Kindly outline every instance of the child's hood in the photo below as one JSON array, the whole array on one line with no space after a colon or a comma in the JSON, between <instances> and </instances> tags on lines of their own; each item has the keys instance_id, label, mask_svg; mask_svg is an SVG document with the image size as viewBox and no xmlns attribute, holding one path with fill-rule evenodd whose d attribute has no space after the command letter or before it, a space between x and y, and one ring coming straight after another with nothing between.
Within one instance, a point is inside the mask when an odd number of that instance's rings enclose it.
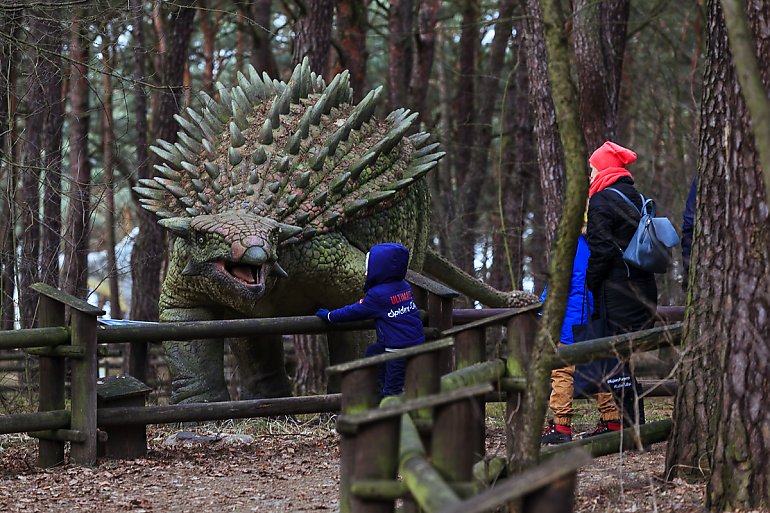
<instances>
[{"instance_id":1,"label":"child's hood","mask_svg":"<svg viewBox=\"0 0 770 513\"><path fill-rule=\"evenodd\" d=\"M368 269L364 289L366 291L377 285L390 282L400 281L404 279L408 268L409 256L409 250L405 247L396 243L384 243L373 246L370 251L368 257Z\"/></svg>"}]
</instances>

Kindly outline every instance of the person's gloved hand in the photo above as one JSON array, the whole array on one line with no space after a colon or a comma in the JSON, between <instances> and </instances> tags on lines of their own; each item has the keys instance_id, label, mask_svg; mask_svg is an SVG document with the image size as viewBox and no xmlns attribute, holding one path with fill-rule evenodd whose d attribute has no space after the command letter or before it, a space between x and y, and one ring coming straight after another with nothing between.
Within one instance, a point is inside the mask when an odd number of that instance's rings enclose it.
<instances>
[{"instance_id":1,"label":"person's gloved hand","mask_svg":"<svg viewBox=\"0 0 770 513\"><path fill-rule=\"evenodd\" d=\"M315 314L317 316L328 322L330 322L329 313L331 312L327 309L323 308L319 308Z\"/></svg>"}]
</instances>

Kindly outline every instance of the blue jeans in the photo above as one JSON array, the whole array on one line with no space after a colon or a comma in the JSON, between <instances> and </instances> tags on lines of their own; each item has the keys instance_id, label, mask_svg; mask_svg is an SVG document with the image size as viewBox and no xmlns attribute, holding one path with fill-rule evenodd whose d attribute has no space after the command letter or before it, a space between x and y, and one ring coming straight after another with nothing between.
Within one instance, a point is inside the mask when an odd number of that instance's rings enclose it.
<instances>
[{"instance_id":1,"label":"blue jeans","mask_svg":"<svg viewBox=\"0 0 770 513\"><path fill-rule=\"evenodd\" d=\"M406 361L403 357L399 359L390 361L379 365L377 371L377 379L381 397L397 395L402 394L404 386ZM370 345L366 348L365 355L367 357L379 355L386 352L386 347L379 341Z\"/></svg>"}]
</instances>

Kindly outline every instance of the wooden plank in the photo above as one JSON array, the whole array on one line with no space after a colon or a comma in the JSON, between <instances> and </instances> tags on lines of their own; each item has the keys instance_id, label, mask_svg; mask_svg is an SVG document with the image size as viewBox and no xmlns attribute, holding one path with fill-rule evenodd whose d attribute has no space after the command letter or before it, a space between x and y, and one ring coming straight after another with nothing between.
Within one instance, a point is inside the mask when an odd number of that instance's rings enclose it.
<instances>
[{"instance_id":1,"label":"wooden plank","mask_svg":"<svg viewBox=\"0 0 770 513\"><path fill-rule=\"evenodd\" d=\"M455 298L459 296L458 292L451 288L426 276L410 270L408 270L406 276L406 280L411 284L438 296L444 298Z\"/></svg>"},{"instance_id":2,"label":"wooden plank","mask_svg":"<svg viewBox=\"0 0 770 513\"><path fill-rule=\"evenodd\" d=\"M83 358L72 361L71 396L72 419L71 428L85 433L87 439L81 443L71 443L70 456L73 463L84 465L95 465L97 456L97 406L96 385L98 369L97 364L97 320L92 312L86 313L74 309L71 313L72 345L83 348L85 354Z\"/></svg>"},{"instance_id":3,"label":"wooden plank","mask_svg":"<svg viewBox=\"0 0 770 513\"><path fill-rule=\"evenodd\" d=\"M39 404L38 411L42 412L46 411L65 410L65 379L66 369L64 360L59 356L46 356L39 357ZM64 330L65 318L65 305L60 302L45 295L40 295L38 301L38 327L60 327ZM38 444L38 465L42 468L48 468L64 463L65 446L62 440L41 439ZM61 346L55 346L41 349L54 350ZM67 343L69 343L69 334L67 330ZM29 348L28 352L34 350Z\"/></svg>"},{"instance_id":4,"label":"wooden plank","mask_svg":"<svg viewBox=\"0 0 770 513\"><path fill-rule=\"evenodd\" d=\"M450 338L444 338L433 342L428 342L400 350L394 353L387 353L375 356L364 358L349 362L328 367L326 370L327 374L345 373L355 369L366 367L375 366L385 362L435 351L450 347L454 344L454 340Z\"/></svg>"},{"instance_id":5,"label":"wooden plank","mask_svg":"<svg viewBox=\"0 0 770 513\"><path fill-rule=\"evenodd\" d=\"M30 288L47 297L70 307L75 310L88 315L97 316L105 315L106 312L99 308L90 304L82 299L72 296L56 288L44 283L35 283L30 286Z\"/></svg>"},{"instance_id":6,"label":"wooden plank","mask_svg":"<svg viewBox=\"0 0 770 513\"><path fill-rule=\"evenodd\" d=\"M337 431L342 433L355 434L360 426L379 421L383 419L393 417L419 409L434 407L475 396L482 395L493 390L492 386L488 384L483 384L438 394L402 402L398 404L351 415L341 415L337 421Z\"/></svg>"},{"instance_id":7,"label":"wooden plank","mask_svg":"<svg viewBox=\"0 0 770 513\"><path fill-rule=\"evenodd\" d=\"M466 330L485 327L498 325L508 322L510 318L520 315L540 310L542 307L542 303L537 303L523 308L507 309L501 313L472 322L451 328L442 332L442 336L451 336Z\"/></svg>"},{"instance_id":8,"label":"wooden plank","mask_svg":"<svg viewBox=\"0 0 770 513\"><path fill-rule=\"evenodd\" d=\"M242 418L248 418L295 414L330 412L340 411L341 394L329 394L327 395L236 401L140 407L123 407L99 408L97 414L97 424L101 427L124 424L141 425L181 422L209 421Z\"/></svg>"},{"instance_id":9,"label":"wooden plank","mask_svg":"<svg viewBox=\"0 0 770 513\"><path fill-rule=\"evenodd\" d=\"M575 449L528 470L509 478L498 481L494 487L487 490L442 512L443 513L482 513L504 505L516 499L520 499L531 493L575 472L583 465L591 461L590 455L582 449Z\"/></svg>"}]
</instances>

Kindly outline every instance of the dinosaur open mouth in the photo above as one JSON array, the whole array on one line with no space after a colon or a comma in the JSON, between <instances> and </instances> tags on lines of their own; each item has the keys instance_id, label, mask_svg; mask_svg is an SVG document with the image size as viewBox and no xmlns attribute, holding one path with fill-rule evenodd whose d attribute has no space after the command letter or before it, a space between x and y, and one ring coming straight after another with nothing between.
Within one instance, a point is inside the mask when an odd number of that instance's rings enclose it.
<instances>
[{"instance_id":1,"label":"dinosaur open mouth","mask_svg":"<svg viewBox=\"0 0 770 513\"><path fill-rule=\"evenodd\" d=\"M216 263L217 266L235 280L248 287L259 286L264 285L264 265L254 266L241 263L227 262L221 261Z\"/></svg>"}]
</instances>

